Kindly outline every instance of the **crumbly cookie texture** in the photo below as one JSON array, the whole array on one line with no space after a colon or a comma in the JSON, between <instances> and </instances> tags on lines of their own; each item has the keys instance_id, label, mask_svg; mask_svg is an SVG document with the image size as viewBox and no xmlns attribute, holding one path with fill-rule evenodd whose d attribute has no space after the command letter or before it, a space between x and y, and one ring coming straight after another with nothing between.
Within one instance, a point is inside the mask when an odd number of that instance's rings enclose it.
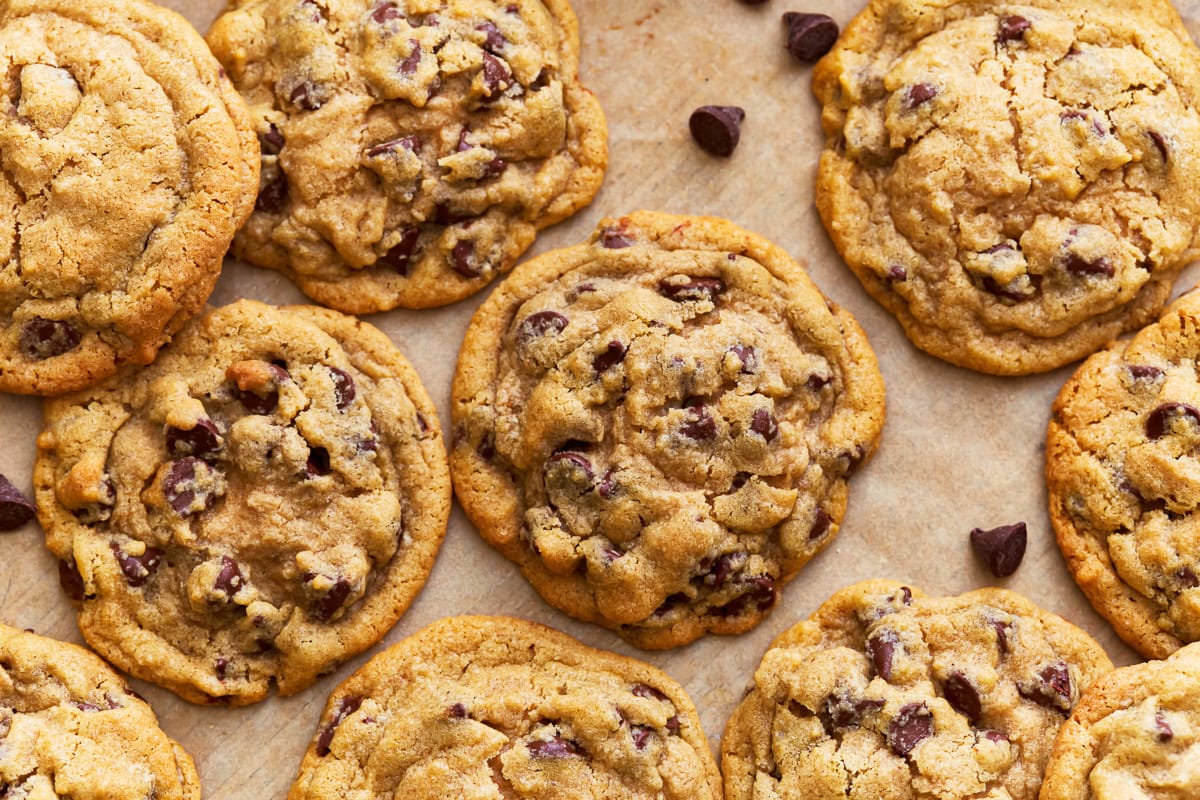
<instances>
[{"instance_id":1,"label":"crumbly cookie texture","mask_svg":"<svg viewBox=\"0 0 1200 800\"><path fill-rule=\"evenodd\" d=\"M731 717L721 743L726 800L782 800L886 797L895 800L1035 799L1056 734L1083 692L1113 667L1102 648L1083 631L1012 592L986 588L957 597L933 598L894 581L869 581L846 588L829 599L812 616L775 639L755 674L753 689Z\"/></svg>"},{"instance_id":2,"label":"crumbly cookie texture","mask_svg":"<svg viewBox=\"0 0 1200 800\"><path fill-rule=\"evenodd\" d=\"M263 698L273 680L282 694L295 693L379 639L400 618L425 581L445 531L451 500L445 450L436 413L415 372L382 332L355 319L314 307L279 308L243 301L204 314L181 332L150 368L114 378L96 389L48 402L34 476L38 509L49 547L59 559L62 587L79 605L79 624L88 642L116 666L197 702L251 703Z\"/></svg>"},{"instance_id":3,"label":"crumbly cookie texture","mask_svg":"<svg viewBox=\"0 0 1200 800\"><path fill-rule=\"evenodd\" d=\"M947 361L990 374L1024 374L1049 370L1090 354L1122 332L1142 327L1160 311L1181 268L1195 257L1200 204L1200 54L1167 0L872 0L813 74L827 142L819 167L817 205L836 247L870 293L898 319L916 345Z\"/></svg>"},{"instance_id":4,"label":"crumbly cookie texture","mask_svg":"<svg viewBox=\"0 0 1200 800\"><path fill-rule=\"evenodd\" d=\"M607 160L606 124L598 102L578 81L578 25L568 0L234 0L207 36L210 44L249 103L262 146L262 179L255 213L234 244L234 252L251 263L283 272L317 302L351 313L443 305L468 296L511 268L542 228L567 217L590 202L600 186Z\"/></svg>"},{"instance_id":5,"label":"crumbly cookie texture","mask_svg":"<svg viewBox=\"0 0 1200 800\"><path fill-rule=\"evenodd\" d=\"M1047 434L1046 469L1051 520L1070 569L1089 601L1127 643L1148 658L1164 658L1185 643L1200 640L1200 533L1194 524L1200 512L1200 466L1194 451L1200 440L1200 384L1194 363L1200 350L1200 294L1193 290L1175 302L1156 324L1090 358L1063 387L1055 403Z\"/></svg>"},{"instance_id":6,"label":"crumbly cookie texture","mask_svg":"<svg viewBox=\"0 0 1200 800\"><path fill-rule=\"evenodd\" d=\"M693 704L681 687L664 673L642 662L587 647L562 633L522 620L499 617L455 617L439 621L380 654L333 691L288 800L357 800L471 798L482 800L720 800L720 776Z\"/></svg>"},{"instance_id":7,"label":"crumbly cookie texture","mask_svg":"<svg viewBox=\"0 0 1200 800\"><path fill-rule=\"evenodd\" d=\"M723 220L644 212L603 221L588 244L546 254L515 271L478 311L467 331L452 392L452 469L458 498L485 539L516 564L547 601L575 617L608 626L639 647L662 648L685 644L708 632L735 633L754 627L777 601L779 588L835 536L847 505L847 476L874 450L884 419L883 382L865 336L850 314L826 300L795 261L771 243Z\"/></svg>"},{"instance_id":8,"label":"crumbly cookie texture","mask_svg":"<svg viewBox=\"0 0 1200 800\"><path fill-rule=\"evenodd\" d=\"M152 710L108 665L82 648L0 625L0 795L6 798L97 800L200 800L201 789L193 761L181 746L163 733Z\"/></svg>"},{"instance_id":9,"label":"crumbly cookie texture","mask_svg":"<svg viewBox=\"0 0 1200 800\"><path fill-rule=\"evenodd\" d=\"M96 384L124 363L149 364L163 343L205 305L235 232L251 212L259 177L259 154L248 110L193 27L181 16L141 0L11 0L0 5L0 68L7 77L0 92L6 113L0 115L0 315L0 391L52 395Z\"/></svg>"},{"instance_id":10,"label":"crumbly cookie texture","mask_svg":"<svg viewBox=\"0 0 1200 800\"><path fill-rule=\"evenodd\" d=\"M1190 800L1200 796L1200 661L1200 642L1180 649L1166 661L1156 661L1115 670L1090 687L1058 734L1041 792L1040 800Z\"/></svg>"}]
</instances>

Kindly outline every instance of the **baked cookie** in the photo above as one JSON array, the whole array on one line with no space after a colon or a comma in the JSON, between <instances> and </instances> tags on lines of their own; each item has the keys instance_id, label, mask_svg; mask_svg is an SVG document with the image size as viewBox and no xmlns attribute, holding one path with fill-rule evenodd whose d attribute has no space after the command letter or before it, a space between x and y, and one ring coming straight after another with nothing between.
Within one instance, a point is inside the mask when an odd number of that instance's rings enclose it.
<instances>
[{"instance_id":1,"label":"baked cookie","mask_svg":"<svg viewBox=\"0 0 1200 800\"><path fill-rule=\"evenodd\" d=\"M606 123L596 99L578 82L578 23L566 0L234 0L207 36L211 46L249 103L262 146L262 179L255 213L234 244L234 253L255 265L281 271L318 302L351 313L444 305L472 294L512 267L542 228L567 217L590 202L601 184L607 160Z\"/></svg>"},{"instance_id":2,"label":"baked cookie","mask_svg":"<svg viewBox=\"0 0 1200 800\"><path fill-rule=\"evenodd\" d=\"M63 589L80 604L79 625L89 643L116 666L197 702L251 703L262 698L273 680L283 695L297 692L385 635L423 586L445 531L451 501L446 456L436 413L414 370L382 332L355 319L314 307L277 308L242 300L201 316L182 331L149 369L116 377L96 389L47 402L34 475L38 509L49 547L59 559Z\"/></svg>"},{"instance_id":3,"label":"baked cookie","mask_svg":"<svg viewBox=\"0 0 1200 800\"><path fill-rule=\"evenodd\" d=\"M146 364L177 329L202 308L217 278L234 233L251 212L259 175L258 150L248 110L193 27L179 15L142 0L8 0L0 5L0 72L7 76L0 91L0 207L6 210L0 223L0 391L49 395L87 387L114 373L121 363Z\"/></svg>"},{"instance_id":4,"label":"baked cookie","mask_svg":"<svg viewBox=\"0 0 1200 800\"><path fill-rule=\"evenodd\" d=\"M846 510L848 475L873 452L884 420L884 385L866 337L850 314L826 300L797 263L771 243L723 220L642 212L603 222L586 245L552 252L521 266L478 310L465 336L452 392L453 444L451 461L457 496L484 538L516 564L547 601L574 617L605 625L641 648L667 648L690 642L707 632L734 633L750 629L776 604L779 588L834 537Z\"/></svg>"},{"instance_id":5,"label":"baked cookie","mask_svg":"<svg viewBox=\"0 0 1200 800\"><path fill-rule=\"evenodd\" d=\"M1176 652L1170 659L1118 669L1097 681L1084 695L1060 731L1047 769L1040 800L1186 800L1200 795L1200 705L1200 644L1192 644Z\"/></svg>"},{"instance_id":6,"label":"baked cookie","mask_svg":"<svg viewBox=\"0 0 1200 800\"><path fill-rule=\"evenodd\" d=\"M1045 371L1088 355L1124 331L1140 328L1160 312L1178 272L1198 253L1195 238L1200 211L1200 54L1167 0L872 0L815 70L814 91L822 104L826 144L820 163L816 204L838 250L872 296L897 317L916 346L952 363L990 374L1023 374Z\"/></svg>"},{"instance_id":7,"label":"baked cookie","mask_svg":"<svg viewBox=\"0 0 1200 800\"><path fill-rule=\"evenodd\" d=\"M1056 734L1085 689L1113 667L1102 648L1083 631L1012 592L987 588L956 597L932 598L894 581L868 581L843 589L823 604L811 617L775 639L755 674L753 689L732 715L721 743L726 800L765 800L837 797L948 800L978 797L1035 800Z\"/></svg>"},{"instance_id":8,"label":"baked cookie","mask_svg":"<svg viewBox=\"0 0 1200 800\"><path fill-rule=\"evenodd\" d=\"M7 798L73 798L77 800L200 800L201 789L193 761L181 746L163 733L151 708L104 662L82 648L0 625L0 796Z\"/></svg>"},{"instance_id":9,"label":"baked cookie","mask_svg":"<svg viewBox=\"0 0 1200 800\"><path fill-rule=\"evenodd\" d=\"M355 800L440 800L448 798L567 800L596 797L611 800L721 800L720 776L693 704L681 686L649 664L585 646L560 632L522 620L500 617L455 617L441 620L379 654L333 691L288 800L329 800L346 797L347 787L360 787Z\"/></svg>"},{"instance_id":10,"label":"baked cookie","mask_svg":"<svg viewBox=\"0 0 1200 800\"><path fill-rule=\"evenodd\" d=\"M1047 435L1046 468L1051 520L1071 573L1096 610L1113 625L1119 636L1147 658L1164 658L1187 642L1200 641L1200 498L1200 463L1195 454L1200 441L1200 383L1194 363L1200 354L1200 294L1194 291L1177 300L1154 325L1090 358L1063 387L1054 405Z\"/></svg>"}]
</instances>

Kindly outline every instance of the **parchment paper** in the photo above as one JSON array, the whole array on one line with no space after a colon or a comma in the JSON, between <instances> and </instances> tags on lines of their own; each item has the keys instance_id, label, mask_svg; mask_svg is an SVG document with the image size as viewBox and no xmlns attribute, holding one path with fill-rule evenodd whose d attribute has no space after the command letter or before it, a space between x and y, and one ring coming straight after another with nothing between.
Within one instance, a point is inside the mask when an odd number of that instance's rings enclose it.
<instances>
[{"instance_id":1,"label":"parchment paper","mask_svg":"<svg viewBox=\"0 0 1200 800\"><path fill-rule=\"evenodd\" d=\"M422 595L382 643L297 696L239 709L193 706L150 684L132 682L153 705L165 730L195 757L206 797L254 800L284 797L331 689L374 653L436 619L459 613L500 613L530 618L567 632L589 644L646 659L681 681L699 707L713 748L771 638L807 615L834 591L855 581L879 576L908 581L932 594L952 594L985 585L1007 585L1096 635L1119 665L1137 660L1078 592L1054 543L1045 507L1043 437L1052 399L1074 367L1031 378L992 378L950 366L910 346L896 322L867 296L834 251L814 210L812 190L821 142L818 107L810 92L810 70L785 52L781 14L787 10L829 12L842 26L861 9L863 0L775 0L753 8L730 0L574 0L582 31L582 75L607 112L610 129L610 166L604 187L592 207L541 235L533 253L581 242L601 217L643 208L724 216L775 241L805 263L824 292L854 313L871 338L887 384L888 416L879 453L850 482L850 509L838 538L785 589L779 606L755 631L738 637L711 637L673 652L641 653L605 630L577 622L545 605L512 565L484 545L456 505L442 552ZM74 610L58 586L56 566L35 523L0 537L0 621L79 643ZM448 398L458 344L483 294L445 309L419 312L398 311L367 318L388 333L416 365L448 429ZM28 494L40 421L39 400L0 395L0 471ZM1030 545L1023 564L1013 578L998 582L974 559L966 537L972 527L991 527L1020 520L1029 523ZM740 147L729 161L707 156L693 144L686 129L689 112L701 104L740 104L748 112ZM211 301L218 305L246 296L274 303L305 301L289 282L273 273L229 262ZM222 0L166 0L204 32L222 7ZM1200 31L1200 0L1179 0L1193 37ZM1200 273L1193 268L1179 280L1177 292L1193 284Z\"/></svg>"}]
</instances>

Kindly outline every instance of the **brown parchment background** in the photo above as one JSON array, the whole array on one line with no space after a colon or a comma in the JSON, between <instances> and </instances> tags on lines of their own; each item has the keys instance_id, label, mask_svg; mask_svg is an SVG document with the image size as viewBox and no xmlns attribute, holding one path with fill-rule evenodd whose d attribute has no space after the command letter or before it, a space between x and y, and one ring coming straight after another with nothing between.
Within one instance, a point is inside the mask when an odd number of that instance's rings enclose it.
<instances>
[{"instance_id":1,"label":"brown parchment background","mask_svg":"<svg viewBox=\"0 0 1200 800\"><path fill-rule=\"evenodd\" d=\"M544 604L512 565L484 545L456 505L442 552L421 596L384 642L394 642L436 619L458 613L501 613L533 619L570 633L588 644L647 659L680 681L694 698L714 747L770 639L808 614L836 589L863 578L884 577L912 582L932 594L957 593L985 585L1007 585L1096 635L1119 665L1137 660L1089 606L1068 575L1049 526L1042 473L1043 437L1052 399L1073 368L1028 378L993 378L949 366L913 348L895 321L866 295L833 250L813 206L812 190L821 142L818 107L810 92L810 68L792 60L783 48L781 13L790 10L828 12L843 25L862 8L863 0L772 0L761 6L744 6L732 0L574 0L582 31L582 76L606 109L610 128L610 170L594 205L542 235L531 253L582 242L600 218L641 208L723 216L770 238L807 265L822 290L857 316L876 350L887 385L888 417L878 455L852 479L850 509L838 538L785 589L780 604L759 628L741 637L712 637L672 652L640 653L603 629L576 622ZM197 762L206 798L261 800L284 797L331 689L384 645L380 644L297 696L236 710L193 706L152 685L132 682L153 704L166 731L183 743ZM58 586L56 566L35 523L0 537L0 622L81 643L73 609ZM421 312L398 311L367 318L390 335L416 365L448 429L448 399L458 343L485 292L448 308ZM40 417L38 399L0 395L0 471L28 494ZM1029 522L1030 548L1015 577L997 582L975 561L967 541L968 530L1021 520ZM687 131L687 115L699 104L740 104L748 112L740 147L730 160L710 158L693 145ZM282 276L229 262L211 301L219 305L243 296L281 304L305 300ZM204 32L222 7L222 0L165 0ZM1200 32L1200 0L1177 1L1194 37ZM1195 267L1179 280L1177 292L1198 280Z\"/></svg>"}]
</instances>

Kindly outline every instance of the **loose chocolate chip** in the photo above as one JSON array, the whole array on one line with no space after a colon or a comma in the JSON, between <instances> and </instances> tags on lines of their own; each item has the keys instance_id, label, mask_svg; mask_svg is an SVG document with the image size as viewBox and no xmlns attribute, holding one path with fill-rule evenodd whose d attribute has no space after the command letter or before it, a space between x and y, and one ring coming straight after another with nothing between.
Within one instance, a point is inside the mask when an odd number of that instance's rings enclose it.
<instances>
[{"instance_id":1,"label":"loose chocolate chip","mask_svg":"<svg viewBox=\"0 0 1200 800\"><path fill-rule=\"evenodd\" d=\"M294 88L289 98L292 103L300 109L310 111L319 109L324 103L321 93L317 91L315 85L307 81L305 81Z\"/></svg>"},{"instance_id":2,"label":"loose chocolate chip","mask_svg":"<svg viewBox=\"0 0 1200 800\"><path fill-rule=\"evenodd\" d=\"M812 63L817 61L831 50L838 37L840 28L832 18L823 14L788 12L783 15L783 20L788 29L787 38L787 48L793 57L803 62Z\"/></svg>"},{"instance_id":3,"label":"loose chocolate chip","mask_svg":"<svg viewBox=\"0 0 1200 800\"><path fill-rule=\"evenodd\" d=\"M779 428L776 420L773 414L766 409L761 408L754 411L750 428L751 430L761 436L768 442L772 441L778 436Z\"/></svg>"},{"instance_id":4,"label":"loose chocolate chip","mask_svg":"<svg viewBox=\"0 0 1200 800\"><path fill-rule=\"evenodd\" d=\"M600 235L600 242L602 246L607 249L622 249L630 247L634 244L634 240L629 237L624 230L617 228L605 228Z\"/></svg>"},{"instance_id":5,"label":"loose chocolate chip","mask_svg":"<svg viewBox=\"0 0 1200 800\"><path fill-rule=\"evenodd\" d=\"M1194 423L1200 424L1200 411L1189 404L1173 402L1160 405L1148 416L1145 426L1146 433L1149 439L1154 440L1162 437L1168 430L1174 420L1184 417L1190 417Z\"/></svg>"},{"instance_id":6,"label":"loose chocolate chip","mask_svg":"<svg viewBox=\"0 0 1200 800\"><path fill-rule=\"evenodd\" d=\"M391 268L403 276L407 276L411 260L417 249L421 232L419 228L409 228L402 231L400 241L378 259L378 263Z\"/></svg>"},{"instance_id":7,"label":"loose chocolate chip","mask_svg":"<svg viewBox=\"0 0 1200 800\"><path fill-rule=\"evenodd\" d=\"M688 414L680 427L681 434L696 441L703 441L715 437L717 429L716 425L706 405L699 401L688 401Z\"/></svg>"},{"instance_id":8,"label":"loose chocolate chip","mask_svg":"<svg viewBox=\"0 0 1200 800\"><path fill-rule=\"evenodd\" d=\"M214 665L215 673L219 681L224 681L226 676L226 672L229 664L228 660L224 658L217 658Z\"/></svg>"},{"instance_id":9,"label":"loose chocolate chip","mask_svg":"<svg viewBox=\"0 0 1200 800\"><path fill-rule=\"evenodd\" d=\"M507 42L506 38L495 24L490 21L485 21L475 27L475 30L485 34L484 49L492 53L498 52Z\"/></svg>"},{"instance_id":10,"label":"loose chocolate chip","mask_svg":"<svg viewBox=\"0 0 1200 800\"><path fill-rule=\"evenodd\" d=\"M1155 715L1155 724L1156 740L1161 743L1166 743L1172 740L1174 735L1173 730L1167 721L1162 711L1158 710Z\"/></svg>"},{"instance_id":11,"label":"loose chocolate chip","mask_svg":"<svg viewBox=\"0 0 1200 800\"><path fill-rule=\"evenodd\" d=\"M468 714L466 706L462 703L455 703L447 709L447 717L454 719L461 719L466 718Z\"/></svg>"},{"instance_id":12,"label":"loose chocolate chip","mask_svg":"<svg viewBox=\"0 0 1200 800\"><path fill-rule=\"evenodd\" d=\"M1064 268L1070 273L1076 275L1091 275L1111 277L1115 274L1114 266L1105 256L1090 261L1073 252L1068 252L1063 262Z\"/></svg>"},{"instance_id":13,"label":"loose chocolate chip","mask_svg":"<svg viewBox=\"0 0 1200 800\"><path fill-rule=\"evenodd\" d=\"M914 703L903 706L889 725L886 734L888 746L897 754L906 758L918 743L934 735L934 722L931 714L923 703Z\"/></svg>"},{"instance_id":14,"label":"loose chocolate chip","mask_svg":"<svg viewBox=\"0 0 1200 800\"><path fill-rule=\"evenodd\" d=\"M189 456L205 457L216 453L220 447L220 433L214 422L206 417L201 417L192 429L186 430L170 426L166 427L165 436L167 452L174 458Z\"/></svg>"},{"instance_id":15,"label":"loose chocolate chip","mask_svg":"<svg viewBox=\"0 0 1200 800\"><path fill-rule=\"evenodd\" d=\"M332 472L330 455L327 449L323 447L314 447L310 449L308 458L306 464L307 477L322 476L327 476Z\"/></svg>"},{"instance_id":16,"label":"loose chocolate chip","mask_svg":"<svg viewBox=\"0 0 1200 800\"><path fill-rule=\"evenodd\" d=\"M809 540L814 541L824 537L830 529L832 520L829 514L822 508L818 508L814 516L814 521L809 533Z\"/></svg>"},{"instance_id":17,"label":"loose chocolate chip","mask_svg":"<svg viewBox=\"0 0 1200 800\"><path fill-rule=\"evenodd\" d=\"M1147 134L1154 144L1160 153L1163 160L1167 161L1169 157L1169 148L1166 140L1161 134L1156 131L1147 131Z\"/></svg>"},{"instance_id":18,"label":"loose chocolate chip","mask_svg":"<svg viewBox=\"0 0 1200 800\"><path fill-rule=\"evenodd\" d=\"M173 462L163 481L163 492L170 506L179 514L185 517L199 511L192 508L197 497L204 499L204 510L211 506L215 499L210 492L196 484L196 470L201 461L191 456Z\"/></svg>"},{"instance_id":19,"label":"loose chocolate chip","mask_svg":"<svg viewBox=\"0 0 1200 800\"><path fill-rule=\"evenodd\" d=\"M81 340L80 333L72 323L61 320L51 320L40 317L35 317L24 325L18 343L22 353L30 359L43 360L64 354L76 348Z\"/></svg>"},{"instance_id":20,"label":"loose chocolate chip","mask_svg":"<svg viewBox=\"0 0 1200 800\"><path fill-rule=\"evenodd\" d=\"M256 210L265 213L275 213L282 209L288 197L288 182L286 174L280 169L276 169L273 176L269 177L264 175L264 181L261 185L255 204Z\"/></svg>"},{"instance_id":21,"label":"loose chocolate chip","mask_svg":"<svg viewBox=\"0 0 1200 800\"><path fill-rule=\"evenodd\" d=\"M881 710L885 704L883 700L853 699L847 694L840 694L836 696L831 695L825 699L821 715L822 722L831 736L836 730L859 725L867 716Z\"/></svg>"},{"instance_id":22,"label":"loose chocolate chip","mask_svg":"<svg viewBox=\"0 0 1200 800\"><path fill-rule=\"evenodd\" d=\"M558 312L550 310L545 310L530 315L523 320L518 330L517 337L521 342L526 343L550 333L557 334L564 330L569 324L568 317Z\"/></svg>"},{"instance_id":23,"label":"loose chocolate chip","mask_svg":"<svg viewBox=\"0 0 1200 800\"><path fill-rule=\"evenodd\" d=\"M270 123L268 129L263 133L259 134L260 147L263 155L278 155L281 151L285 143L285 139L277 127L274 123Z\"/></svg>"},{"instance_id":24,"label":"loose chocolate chip","mask_svg":"<svg viewBox=\"0 0 1200 800\"><path fill-rule=\"evenodd\" d=\"M498 98L507 84L511 81L512 74L510 68L502 61L486 51L483 56L482 79L485 99L493 100Z\"/></svg>"},{"instance_id":25,"label":"loose chocolate chip","mask_svg":"<svg viewBox=\"0 0 1200 800\"><path fill-rule=\"evenodd\" d=\"M1045 707L1057 710L1065 715L1071 711L1071 680L1068 667L1063 661L1044 666L1032 680L1018 684L1018 692L1023 697Z\"/></svg>"},{"instance_id":26,"label":"loose chocolate chip","mask_svg":"<svg viewBox=\"0 0 1200 800\"><path fill-rule=\"evenodd\" d=\"M576 743L563 738L559 734L555 734L554 738L546 741L538 740L529 742L527 746L531 756L538 758L553 759L584 755Z\"/></svg>"},{"instance_id":27,"label":"loose chocolate chip","mask_svg":"<svg viewBox=\"0 0 1200 800\"><path fill-rule=\"evenodd\" d=\"M618 340L614 340L609 342L605 350L594 357L593 362L593 368L597 374L603 373L624 361L628 349L624 343Z\"/></svg>"},{"instance_id":28,"label":"loose chocolate chip","mask_svg":"<svg viewBox=\"0 0 1200 800\"><path fill-rule=\"evenodd\" d=\"M689 127L694 140L705 151L715 156L730 157L740 141L740 129L746 113L741 107L706 105L695 110L689 120Z\"/></svg>"},{"instance_id":29,"label":"loose chocolate chip","mask_svg":"<svg viewBox=\"0 0 1200 800\"><path fill-rule=\"evenodd\" d=\"M908 278L908 273L905 267L897 265L893 265L888 268L887 275L888 281L894 283L905 282Z\"/></svg>"},{"instance_id":30,"label":"loose chocolate chip","mask_svg":"<svg viewBox=\"0 0 1200 800\"><path fill-rule=\"evenodd\" d=\"M422 51L420 43L416 40L409 40L411 48L410 55L405 58L399 65L400 73L405 76L412 75L416 72L419 67L422 55Z\"/></svg>"},{"instance_id":31,"label":"loose chocolate chip","mask_svg":"<svg viewBox=\"0 0 1200 800\"><path fill-rule=\"evenodd\" d=\"M665 279L659 283L660 293L672 300L678 302L705 301L714 302L716 297L724 292L726 287L723 281L718 278L693 278L689 279Z\"/></svg>"},{"instance_id":32,"label":"loose chocolate chip","mask_svg":"<svg viewBox=\"0 0 1200 800\"><path fill-rule=\"evenodd\" d=\"M965 716L972 725L977 724L982 712L981 701L978 691L962 673L956 672L949 675L942 687L944 697L953 708Z\"/></svg>"},{"instance_id":33,"label":"loose chocolate chip","mask_svg":"<svg viewBox=\"0 0 1200 800\"><path fill-rule=\"evenodd\" d=\"M0 474L0 531L11 531L24 525L34 517L36 507L4 476Z\"/></svg>"},{"instance_id":34,"label":"loose chocolate chip","mask_svg":"<svg viewBox=\"0 0 1200 800\"><path fill-rule=\"evenodd\" d=\"M1163 370L1156 367L1145 365L1131 365L1129 368L1130 375L1135 380L1142 380L1153 381L1163 375Z\"/></svg>"},{"instance_id":35,"label":"loose chocolate chip","mask_svg":"<svg viewBox=\"0 0 1200 800\"><path fill-rule=\"evenodd\" d=\"M463 240L456 243L452 252L453 265L456 272L467 278L476 278L483 274L475 262L475 246L473 242L467 240Z\"/></svg>"},{"instance_id":36,"label":"loose chocolate chip","mask_svg":"<svg viewBox=\"0 0 1200 800\"><path fill-rule=\"evenodd\" d=\"M594 475L592 464L585 456L577 452L567 451L558 451L551 455L546 464L547 470L559 465L564 465L568 468L580 471L589 483L593 481Z\"/></svg>"},{"instance_id":37,"label":"loose chocolate chip","mask_svg":"<svg viewBox=\"0 0 1200 800\"><path fill-rule=\"evenodd\" d=\"M875 671L884 680L890 682L893 672L893 667L895 651L902 646L896 634L893 630L884 629L867 640L867 651Z\"/></svg>"},{"instance_id":38,"label":"loose chocolate chip","mask_svg":"<svg viewBox=\"0 0 1200 800\"><path fill-rule=\"evenodd\" d=\"M328 755L330 751L330 747L336 728L349 716L359 709L362 703L362 697L349 696L339 700L335 712L327 725L322 728L318 736L315 749L316 754L320 757Z\"/></svg>"},{"instance_id":39,"label":"loose chocolate chip","mask_svg":"<svg viewBox=\"0 0 1200 800\"><path fill-rule=\"evenodd\" d=\"M341 411L348 409L356 397L356 388L354 380L347 372L336 367L329 367L333 383L336 407Z\"/></svg>"},{"instance_id":40,"label":"loose chocolate chip","mask_svg":"<svg viewBox=\"0 0 1200 800\"><path fill-rule=\"evenodd\" d=\"M222 556L221 563L221 568L214 582L214 588L231 598L243 587L243 576L237 562L227 556Z\"/></svg>"},{"instance_id":41,"label":"loose chocolate chip","mask_svg":"<svg viewBox=\"0 0 1200 800\"><path fill-rule=\"evenodd\" d=\"M130 555L124 552L118 543L110 541L110 547L127 582L132 587L137 588L145 585L158 567L163 555L162 551L153 547L146 547L144 553L139 556Z\"/></svg>"},{"instance_id":42,"label":"loose chocolate chip","mask_svg":"<svg viewBox=\"0 0 1200 800\"><path fill-rule=\"evenodd\" d=\"M907 90L904 100L904 105L906 109L912 110L922 105L937 96L939 91L936 87L928 83L920 83L912 86Z\"/></svg>"},{"instance_id":43,"label":"loose chocolate chip","mask_svg":"<svg viewBox=\"0 0 1200 800\"><path fill-rule=\"evenodd\" d=\"M1023 40L1027 31L1032 27L1032 23L1025 17L1013 15L1000 18L997 36L997 42L1003 44Z\"/></svg>"},{"instance_id":44,"label":"loose chocolate chip","mask_svg":"<svg viewBox=\"0 0 1200 800\"><path fill-rule=\"evenodd\" d=\"M58 570L60 586L69 598L77 602L82 602L85 598L85 585L73 559L60 560L58 564Z\"/></svg>"},{"instance_id":45,"label":"loose chocolate chip","mask_svg":"<svg viewBox=\"0 0 1200 800\"><path fill-rule=\"evenodd\" d=\"M322 622L328 622L342 608L350 594L352 589L351 583L343 577L339 576L332 587L315 601L312 609L313 617Z\"/></svg>"},{"instance_id":46,"label":"loose chocolate chip","mask_svg":"<svg viewBox=\"0 0 1200 800\"><path fill-rule=\"evenodd\" d=\"M1025 554L1027 542L1027 529L1024 521L1010 525L1006 525L987 530L976 528L970 531L971 544L977 556L983 560L993 575L999 578L1010 576L1017 570Z\"/></svg>"}]
</instances>

